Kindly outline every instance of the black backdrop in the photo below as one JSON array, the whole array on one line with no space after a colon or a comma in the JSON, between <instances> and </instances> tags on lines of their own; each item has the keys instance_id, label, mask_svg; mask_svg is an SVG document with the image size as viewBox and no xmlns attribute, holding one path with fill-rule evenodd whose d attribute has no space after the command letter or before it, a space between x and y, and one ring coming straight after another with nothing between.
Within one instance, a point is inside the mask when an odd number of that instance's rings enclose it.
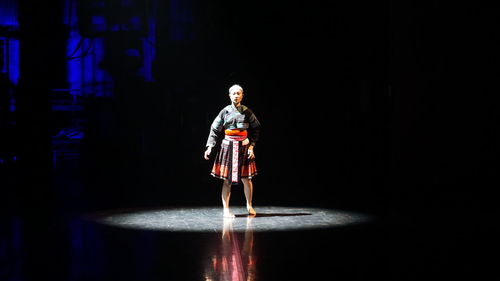
<instances>
[{"instance_id":1,"label":"black backdrop","mask_svg":"<svg viewBox=\"0 0 500 281\"><path fill-rule=\"evenodd\" d=\"M322 4L314 2L274 2L192 1L192 40L172 40L170 22L160 11L157 18L157 58L154 64L154 82L145 82L126 68L134 68L134 62L109 61L115 84L114 100L90 99L86 105L89 120L80 162L72 172L59 173L63 187L54 187L50 161L48 92L63 76L64 30L56 20L44 21L50 14L52 19L60 18L59 10L39 5L35 6L20 0L21 70L19 109L20 140L19 176L22 180L18 198L22 205L44 207L60 204L81 207L86 210L120 207L219 204L219 182L209 176L211 162L203 160L202 155L210 124L217 113L227 102L227 88L233 83L240 83L247 91L244 103L253 109L263 125L261 139L256 148L259 176L255 178L255 205L306 205L417 212L421 210L473 209L495 206L488 190L498 184L498 116L495 96L497 88L495 64L498 60L494 11L483 6L470 7L440 3L400 2L353 2ZM158 11L169 8L168 1L156 1ZM243 203L241 194L233 196L235 204ZM50 36L38 30L52 30Z\"/></svg>"},{"instance_id":2,"label":"black backdrop","mask_svg":"<svg viewBox=\"0 0 500 281\"><path fill-rule=\"evenodd\" d=\"M387 9L373 6L376 11L359 11L354 4L339 4L335 7L308 5L304 3L236 3L228 1L213 3L194 3L193 41L173 41L169 36L169 20L158 17L158 47L154 83L133 82L129 77L119 81L124 84L116 90L117 99L106 104L100 101L89 105L91 120L86 145L86 194L89 201L104 206L193 204L198 205L219 204L220 181L209 176L212 161L205 161L202 157L211 122L221 108L228 103L227 89L234 83L242 84L246 94L244 103L254 110L263 125L261 139L256 147L259 176L255 178L255 204L276 204L346 206L353 205L374 207L383 196L390 154L390 125L393 102L389 87L390 34ZM234 204L243 202L241 188L235 187Z\"/></svg>"},{"instance_id":3,"label":"black backdrop","mask_svg":"<svg viewBox=\"0 0 500 281\"><path fill-rule=\"evenodd\" d=\"M158 59L155 69L156 84L146 91L142 86L129 92L130 97L117 107L139 131L144 132L142 152L136 151L139 140L128 123L120 123L123 138L114 139L112 144L125 145L124 151L133 152L135 156L110 157L111 167L126 163L126 167L89 195L92 199L108 193L104 198L128 198L132 204L217 204L220 182L207 176L212 163L201 159L210 123L218 111L228 102L226 89L233 83L241 83L246 91L245 103L255 111L263 126L262 137L256 148L260 174L255 180L255 204L325 205L331 207L367 208L374 210L404 210L420 212L493 206L487 194L488 187L497 184L497 106L494 101L496 71L491 67L498 58L494 51L496 46L492 11L484 8L473 9L436 3L337 3L328 6L316 3L236 3L227 1L216 3L194 3L194 40L187 43L173 42L164 34L160 18ZM242 197L232 196L239 203ZM108 155L105 151L95 157Z\"/></svg>"}]
</instances>

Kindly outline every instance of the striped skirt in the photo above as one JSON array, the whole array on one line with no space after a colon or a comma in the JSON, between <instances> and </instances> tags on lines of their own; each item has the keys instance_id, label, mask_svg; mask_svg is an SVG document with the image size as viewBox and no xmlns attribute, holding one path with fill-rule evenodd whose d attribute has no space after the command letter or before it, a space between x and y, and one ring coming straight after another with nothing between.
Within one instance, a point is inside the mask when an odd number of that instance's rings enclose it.
<instances>
[{"instance_id":1,"label":"striped skirt","mask_svg":"<svg viewBox=\"0 0 500 281\"><path fill-rule=\"evenodd\" d=\"M214 164L211 173L211 175L217 178L228 180L232 184L238 184L241 178L251 178L257 174L255 159L248 159L248 144L243 145L243 141L247 138L239 138L235 136L230 136L226 135L225 139L221 142L221 147L215 158Z\"/></svg>"}]
</instances>

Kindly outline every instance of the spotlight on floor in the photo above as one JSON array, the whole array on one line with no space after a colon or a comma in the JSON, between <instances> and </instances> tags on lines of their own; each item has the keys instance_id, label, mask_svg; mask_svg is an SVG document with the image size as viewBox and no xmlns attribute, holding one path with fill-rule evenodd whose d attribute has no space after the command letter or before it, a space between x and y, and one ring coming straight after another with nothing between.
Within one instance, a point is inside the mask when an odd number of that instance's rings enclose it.
<instances>
[{"instance_id":1,"label":"spotlight on floor","mask_svg":"<svg viewBox=\"0 0 500 281\"><path fill-rule=\"evenodd\" d=\"M185 207L179 208L135 209L106 211L87 215L85 219L110 226L141 230L194 232L222 232L225 219L222 215L222 207ZM245 208L233 206L232 210L236 216L232 221L232 231L247 231L249 226L255 231L285 231L340 227L367 223L373 220L373 216L342 210L314 208L265 206L256 208L257 216L249 216Z\"/></svg>"}]
</instances>

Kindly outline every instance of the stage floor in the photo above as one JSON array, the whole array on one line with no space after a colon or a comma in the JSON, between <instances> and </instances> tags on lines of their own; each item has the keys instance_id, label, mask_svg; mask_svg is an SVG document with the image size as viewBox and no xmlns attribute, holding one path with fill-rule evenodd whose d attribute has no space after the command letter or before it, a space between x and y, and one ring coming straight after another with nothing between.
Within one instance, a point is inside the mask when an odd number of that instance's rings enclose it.
<instances>
[{"instance_id":1,"label":"stage floor","mask_svg":"<svg viewBox=\"0 0 500 281\"><path fill-rule=\"evenodd\" d=\"M75 276L88 275L89 280L286 280L369 280L383 280L383 268L379 268L382 240L377 230L376 218L367 214L341 210L301 207L256 206L257 216L248 216L244 207L232 207L236 217L232 219L223 219L221 207L196 207L113 210L86 215L75 224L75 231L81 232L81 247L73 249L73 256L78 262L80 272L74 271Z\"/></svg>"},{"instance_id":2,"label":"stage floor","mask_svg":"<svg viewBox=\"0 0 500 281\"><path fill-rule=\"evenodd\" d=\"M9 281L28 280L81 281L91 280L95 281L224 280L266 281L285 280L392 280L425 280L432 276L444 280L455 280L465 277L469 280L483 279L490 273L496 274L495 260L483 255L486 250L494 253L492 241L497 240L494 231L485 231L485 227L471 219L461 220L464 215L434 213L425 220L404 213L384 215L334 209L297 207L256 206L257 217L249 217L244 208L234 207L235 219L222 219L221 208L217 207L191 207L112 210L89 214L60 213L57 217L34 212L23 218L5 218L0 221L3 230L0 234L0 279ZM465 220L471 227L464 225Z\"/></svg>"},{"instance_id":3,"label":"stage floor","mask_svg":"<svg viewBox=\"0 0 500 281\"><path fill-rule=\"evenodd\" d=\"M236 217L232 219L223 218L221 207L198 207L122 210L107 211L85 216L88 220L112 226L141 230L199 232L222 232L224 226L231 225L231 230L240 232L251 230L256 232L267 231L290 231L311 229L341 227L372 222L373 217L359 213L341 210L299 207L287 207L266 206L255 208L259 213L255 216L249 216L245 208L233 206L232 211Z\"/></svg>"}]
</instances>

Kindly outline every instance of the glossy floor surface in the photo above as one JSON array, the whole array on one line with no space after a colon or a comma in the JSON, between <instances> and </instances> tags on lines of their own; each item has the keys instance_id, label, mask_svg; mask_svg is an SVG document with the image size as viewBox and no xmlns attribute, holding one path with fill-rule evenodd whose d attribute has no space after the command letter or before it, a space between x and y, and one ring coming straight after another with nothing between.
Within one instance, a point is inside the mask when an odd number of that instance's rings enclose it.
<instances>
[{"instance_id":1,"label":"glossy floor surface","mask_svg":"<svg viewBox=\"0 0 500 281\"><path fill-rule=\"evenodd\" d=\"M268 207L258 207L258 215L250 216L245 208L237 207L232 208L235 218L231 220L222 216L222 211L220 207L196 207L174 208L165 208L134 210L118 210L101 212L84 216L87 220L108 225L133 229L164 231L207 232L222 232L225 226L230 222L232 231L246 231L250 229L255 232L268 231L289 231L322 228L342 227L370 222L373 218L369 215L342 210L296 207L281 207L272 206Z\"/></svg>"},{"instance_id":2,"label":"glossy floor surface","mask_svg":"<svg viewBox=\"0 0 500 281\"><path fill-rule=\"evenodd\" d=\"M89 214L70 215L56 218L39 214L22 218L2 218L0 237L0 280L13 281L29 280L78 281L94 280L101 281L128 280L140 281L161 280L217 280L221 281L252 280L260 281L293 280L425 280L432 278L443 280L485 280L486 276L498 276L495 259L489 258L487 253L496 253L495 238L496 228L466 213L456 213L421 215L421 220L403 213L397 216L377 216L364 212L304 207L256 207L257 217L247 216L245 208L232 208L237 217L223 220L220 207L192 207L112 210Z\"/></svg>"},{"instance_id":3,"label":"glossy floor surface","mask_svg":"<svg viewBox=\"0 0 500 281\"><path fill-rule=\"evenodd\" d=\"M314 208L270 207L256 207L257 216L247 216L245 208L233 208L236 218L223 218L220 207L199 207L146 210L126 210L105 212L86 217L82 222L82 238L89 247L85 247L76 255L87 268L92 268L92 280L299 280L334 280L345 279L364 280L368 275L374 278L384 276L380 270L377 255L382 253L378 249L383 242L377 236L373 217L355 212Z\"/></svg>"}]
</instances>

